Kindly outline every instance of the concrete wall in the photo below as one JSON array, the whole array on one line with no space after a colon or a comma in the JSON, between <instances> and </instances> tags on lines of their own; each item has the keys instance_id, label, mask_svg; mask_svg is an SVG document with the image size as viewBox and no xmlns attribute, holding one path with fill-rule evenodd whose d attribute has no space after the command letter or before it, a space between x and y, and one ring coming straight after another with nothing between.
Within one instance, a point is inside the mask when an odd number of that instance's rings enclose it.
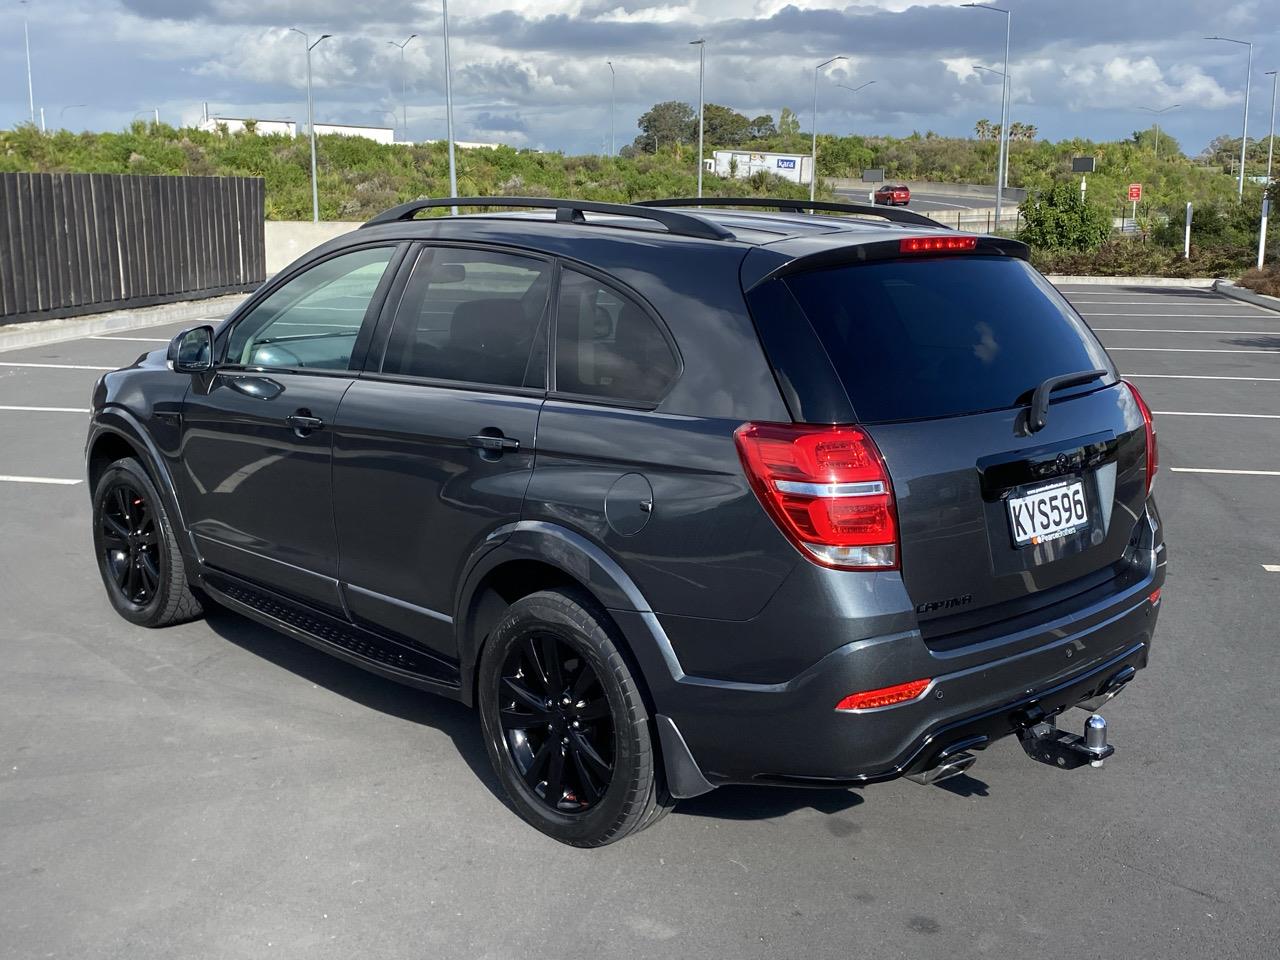
<instances>
[{"instance_id":1,"label":"concrete wall","mask_svg":"<svg viewBox=\"0 0 1280 960\"><path fill-rule=\"evenodd\" d=\"M265 222L266 274L271 275L279 271L306 253L328 240L358 228L361 222L327 221L316 223L308 221L269 221Z\"/></svg>"}]
</instances>

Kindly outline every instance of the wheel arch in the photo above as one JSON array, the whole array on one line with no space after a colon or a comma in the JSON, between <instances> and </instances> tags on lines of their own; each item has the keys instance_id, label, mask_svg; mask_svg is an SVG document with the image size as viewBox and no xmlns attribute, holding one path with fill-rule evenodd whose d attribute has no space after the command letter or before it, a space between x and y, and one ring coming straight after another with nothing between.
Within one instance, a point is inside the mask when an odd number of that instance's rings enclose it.
<instances>
[{"instance_id":1,"label":"wheel arch","mask_svg":"<svg viewBox=\"0 0 1280 960\"><path fill-rule=\"evenodd\" d=\"M101 474L110 464L123 457L132 457L138 460L164 500L164 505L177 534L176 538L186 560L196 568L198 557L187 529L174 483L164 458L147 432L131 413L120 408L107 408L94 416L86 446L86 474L91 499Z\"/></svg>"}]
</instances>

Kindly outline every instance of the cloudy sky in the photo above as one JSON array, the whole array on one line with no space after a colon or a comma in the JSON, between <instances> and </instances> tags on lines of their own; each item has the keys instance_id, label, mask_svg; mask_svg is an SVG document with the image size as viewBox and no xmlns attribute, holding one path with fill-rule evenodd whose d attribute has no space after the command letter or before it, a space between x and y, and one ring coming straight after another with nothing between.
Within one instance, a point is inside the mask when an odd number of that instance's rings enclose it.
<instances>
[{"instance_id":1,"label":"cloudy sky","mask_svg":"<svg viewBox=\"0 0 1280 960\"><path fill-rule=\"evenodd\" d=\"M974 70L974 64L1001 67L1004 17L959 7L959 0L920 5L901 0L868 0L850 5L820 0L454 0L450 12L457 137L574 152L601 151L609 131L609 59L617 70L616 144L631 142L637 116L656 100L697 98L697 51L688 40L707 38L706 98L754 115L794 108L809 128L814 63L842 53L850 59L826 69L819 90L819 130L903 135L915 130L966 135L979 117L999 118L999 78ZM290 27L334 34L313 53L317 121L391 125L400 108L400 52L388 42L419 34L406 50L409 134L416 140L444 136L440 0L29 0L0 0L0 126L28 118L22 21L29 14L35 102L50 127L117 129L157 106L164 121L196 121L206 100L212 113L263 118L305 117L303 41ZM1141 109L1180 105L1161 124L1194 153L1220 132L1238 135L1243 107L1246 48L1201 38L1219 34L1255 41L1250 136L1266 136L1271 96L1269 70L1280 67L1278 0L1007 0L1012 16L1013 119L1036 124L1044 137L1124 137L1151 120ZM856 96L835 84L857 84L877 81Z\"/></svg>"}]
</instances>

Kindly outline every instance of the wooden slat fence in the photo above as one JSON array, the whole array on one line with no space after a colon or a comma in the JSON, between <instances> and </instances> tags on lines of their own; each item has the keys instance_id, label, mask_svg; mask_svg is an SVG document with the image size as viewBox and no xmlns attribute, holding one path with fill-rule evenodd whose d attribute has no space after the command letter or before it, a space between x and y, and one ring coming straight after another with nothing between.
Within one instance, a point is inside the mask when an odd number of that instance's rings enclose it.
<instances>
[{"instance_id":1,"label":"wooden slat fence","mask_svg":"<svg viewBox=\"0 0 1280 960\"><path fill-rule=\"evenodd\" d=\"M0 324L116 310L252 290L265 279L264 186L261 178L223 177L158 177L104 174L0 173Z\"/></svg>"}]
</instances>

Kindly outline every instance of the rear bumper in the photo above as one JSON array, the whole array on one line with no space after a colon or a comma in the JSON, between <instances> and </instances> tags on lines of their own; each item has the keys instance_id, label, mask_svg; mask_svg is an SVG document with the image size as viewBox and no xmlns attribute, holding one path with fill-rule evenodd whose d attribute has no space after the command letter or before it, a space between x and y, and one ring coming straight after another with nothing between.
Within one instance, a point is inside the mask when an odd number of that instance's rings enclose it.
<instances>
[{"instance_id":1,"label":"rear bumper","mask_svg":"<svg viewBox=\"0 0 1280 960\"><path fill-rule=\"evenodd\" d=\"M854 786L930 769L945 754L962 749L975 750L1016 731L1033 707L1051 716L1100 693L1119 671L1145 668L1160 605L1149 596L1164 581L1162 563L1134 588L1070 619L1042 626L1034 645L1016 645L1016 652L1000 655L1001 644L988 645L988 659L929 653L917 630L842 645L790 681L776 684L755 684L680 675L668 683L642 662L658 712L672 721L688 747L689 756L709 784L761 782L807 786ZM891 683L927 678L932 681L924 695L908 703L859 712L837 712L834 706L849 693L881 686L886 663L906 670Z\"/></svg>"}]
</instances>

